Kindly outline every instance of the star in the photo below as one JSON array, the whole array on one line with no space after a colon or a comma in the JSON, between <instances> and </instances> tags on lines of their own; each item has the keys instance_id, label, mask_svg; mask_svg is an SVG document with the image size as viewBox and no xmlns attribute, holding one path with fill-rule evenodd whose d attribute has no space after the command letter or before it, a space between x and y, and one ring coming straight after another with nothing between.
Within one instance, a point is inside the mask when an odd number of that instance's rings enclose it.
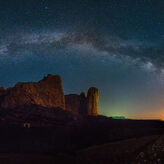
<instances>
[{"instance_id":1,"label":"star","mask_svg":"<svg viewBox=\"0 0 164 164\"><path fill-rule=\"evenodd\" d=\"M47 6L45 6L45 10L48 10L50 8Z\"/></svg>"}]
</instances>

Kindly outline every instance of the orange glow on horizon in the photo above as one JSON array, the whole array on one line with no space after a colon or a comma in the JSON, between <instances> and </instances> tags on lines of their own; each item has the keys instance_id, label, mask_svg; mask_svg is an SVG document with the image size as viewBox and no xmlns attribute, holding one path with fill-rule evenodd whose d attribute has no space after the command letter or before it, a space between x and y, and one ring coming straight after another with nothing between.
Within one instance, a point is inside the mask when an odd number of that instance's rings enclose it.
<instances>
[{"instance_id":1,"label":"orange glow on horizon","mask_svg":"<svg viewBox=\"0 0 164 164\"><path fill-rule=\"evenodd\" d=\"M140 115L136 116L132 116L129 118L136 119L147 119L152 120L150 119L155 120L160 120L164 121L164 109L161 109L160 111L159 109L157 113L151 112L153 113L149 113L143 114L142 116Z\"/></svg>"}]
</instances>

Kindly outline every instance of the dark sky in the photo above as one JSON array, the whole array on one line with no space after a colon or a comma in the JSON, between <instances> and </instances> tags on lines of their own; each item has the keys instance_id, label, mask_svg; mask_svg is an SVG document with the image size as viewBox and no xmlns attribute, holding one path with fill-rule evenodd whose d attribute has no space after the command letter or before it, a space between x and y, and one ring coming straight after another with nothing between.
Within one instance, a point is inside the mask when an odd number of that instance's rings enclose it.
<instances>
[{"instance_id":1,"label":"dark sky","mask_svg":"<svg viewBox=\"0 0 164 164\"><path fill-rule=\"evenodd\" d=\"M94 86L99 88L100 95L99 112L106 115L123 115L127 117L138 118L164 118L164 21L164 0L65 0L0 0L0 85L6 87L14 86L17 81L38 81L45 75L49 73L56 74L60 74L63 80L63 84L65 93L79 93L82 91L87 91L88 87Z\"/></svg>"}]
</instances>

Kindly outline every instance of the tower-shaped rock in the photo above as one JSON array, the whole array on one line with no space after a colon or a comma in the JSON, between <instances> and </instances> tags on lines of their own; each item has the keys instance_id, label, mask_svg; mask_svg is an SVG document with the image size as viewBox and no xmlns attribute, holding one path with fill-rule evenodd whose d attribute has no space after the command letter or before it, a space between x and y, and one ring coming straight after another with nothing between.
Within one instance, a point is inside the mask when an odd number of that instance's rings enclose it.
<instances>
[{"instance_id":1,"label":"tower-shaped rock","mask_svg":"<svg viewBox=\"0 0 164 164\"><path fill-rule=\"evenodd\" d=\"M88 115L96 115L94 116L98 115L98 89L96 88L91 88L88 90L87 97L87 103Z\"/></svg>"}]
</instances>

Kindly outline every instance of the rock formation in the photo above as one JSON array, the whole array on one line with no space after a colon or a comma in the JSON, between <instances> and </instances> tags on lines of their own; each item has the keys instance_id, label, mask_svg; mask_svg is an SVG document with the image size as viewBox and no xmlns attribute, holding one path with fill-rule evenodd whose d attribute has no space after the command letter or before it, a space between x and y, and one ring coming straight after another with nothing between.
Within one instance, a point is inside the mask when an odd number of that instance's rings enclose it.
<instances>
[{"instance_id":1,"label":"rock formation","mask_svg":"<svg viewBox=\"0 0 164 164\"><path fill-rule=\"evenodd\" d=\"M88 90L87 97L87 103L88 115L96 115L94 116L98 115L98 89L96 88L91 88Z\"/></svg>"},{"instance_id":2,"label":"rock formation","mask_svg":"<svg viewBox=\"0 0 164 164\"><path fill-rule=\"evenodd\" d=\"M38 82L17 83L13 88L8 88L0 97L0 107L3 108L14 108L17 106L19 106L27 104L36 104L45 107L59 107L63 109L65 109L65 99L62 87L62 82L60 76L57 75L55 76L48 74L48 76Z\"/></svg>"},{"instance_id":3,"label":"rock formation","mask_svg":"<svg viewBox=\"0 0 164 164\"><path fill-rule=\"evenodd\" d=\"M96 88L90 88L88 91L87 96L84 92L79 95L75 94L64 95L62 86L62 82L60 76L58 75L53 76L55 75L48 74L48 75L38 82L28 82L24 83L20 82L16 84L13 88L9 88L5 91L1 86L0 91L0 108L3 108L14 109L21 106L28 105L37 105L42 107L66 109L67 110L73 114L78 115L98 115L98 89Z\"/></svg>"},{"instance_id":4,"label":"rock formation","mask_svg":"<svg viewBox=\"0 0 164 164\"><path fill-rule=\"evenodd\" d=\"M81 93L80 95L75 94L65 95L66 109L70 110L68 111L75 113L73 114L86 115L94 115L94 116L98 115L98 89L96 88L90 88L88 91L87 95L86 97L85 93Z\"/></svg>"},{"instance_id":5,"label":"rock formation","mask_svg":"<svg viewBox=\"0 0 164 164\"><path fill-rule=\"evenodd\" d=\"M83 91L80 95L80 101L79 114L85 116L83 115L87 115L88 114L87 103L87 97L85 93Z\"/></svg>"},{"instance_id":6,"label":"rock formation","mask_svg":"<svg viewBox=\"0 0 164 164\"><path fill-rule=\"evenodd\" d=\"M5 89L2 87L0 87L0 97L3 93L4 95Z\"/></svg>"},{"instance_id":7,"label":"rock formation","mask_svg":"<svg viewBox=\"0 0 164 164\"><path fill-rule=\"evenodd\" d=\"M80 100L80 96L76 94L68 94L70 95L65 95L65 105L67 106L65 106L67 110L74 113L75 114L79 114Z\"/></svg>"},{"instance_id":8,"label":"rock formation","mask_svg":"<svg viewBox=\"0 0 164 164\"><path fill-rule=\"evenodd\" d=\"M85 115L87 114L87 110L86 107L87 109L86 103L86 99L87 101L85 94L86 93L81 93L80 95L74 94L65 95L65 97L66 109L70 111L71 112L72 112L77 115L79 114L81 115Z\"/></svg>"}]
</instances>

